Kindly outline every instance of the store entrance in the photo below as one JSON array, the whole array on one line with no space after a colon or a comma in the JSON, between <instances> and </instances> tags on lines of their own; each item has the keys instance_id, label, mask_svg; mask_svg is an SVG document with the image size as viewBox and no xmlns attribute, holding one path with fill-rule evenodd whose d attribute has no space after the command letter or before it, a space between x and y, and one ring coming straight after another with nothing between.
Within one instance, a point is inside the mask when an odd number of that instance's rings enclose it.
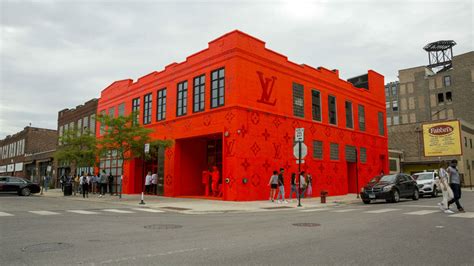
<instances>
[{"instance_id":1,"label":"store entrance","mask_svg":"<svg viewBox=\"0 0 474 266\"><path fill-rule=\"evenodd\" d=\"M152 184L149 190L149 194L163 196L164 194L164 162L165 158L164 153L165 148L150 149L150 157L145 163L145 168L144 175L146 175L149 171L153 174L157 174L157 184Z\"/></svg>"}]
</instances>

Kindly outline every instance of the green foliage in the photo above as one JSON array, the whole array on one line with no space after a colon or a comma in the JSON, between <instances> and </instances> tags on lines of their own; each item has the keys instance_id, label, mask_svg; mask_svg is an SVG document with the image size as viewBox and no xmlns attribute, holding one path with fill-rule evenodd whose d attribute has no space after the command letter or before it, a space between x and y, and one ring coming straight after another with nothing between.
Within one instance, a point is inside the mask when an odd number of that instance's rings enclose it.
<instances>
[{"instance_id":1,"label":"green foliage","mask_svg":"<svg viewBox=\"0 0 474 266\"><path fill-rule=\"evenodd\" d=\"M95 136L88 131L81 134L76 130L67 130L59 139L60 144L57 149L54 155L55 161L61 162L65 161L71 164L71 169L75 169L78 167L85 167L94 165L96 163L97 145Z\"/></svg>"}]
</instances>

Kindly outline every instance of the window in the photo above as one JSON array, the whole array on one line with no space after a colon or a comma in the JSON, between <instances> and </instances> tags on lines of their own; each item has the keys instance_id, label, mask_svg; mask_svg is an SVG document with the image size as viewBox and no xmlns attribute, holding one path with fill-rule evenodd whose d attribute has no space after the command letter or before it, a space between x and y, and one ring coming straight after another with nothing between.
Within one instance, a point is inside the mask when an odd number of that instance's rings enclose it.
<instances>
[{"instance_id":1,"label":"window","mask_svg":"<svg viewBox=\"0 0 474 266\"><path fill-rule=\"evenodd\" d=\"M156 119L157 121L161 121L166 119L166 88L162 89L157 92L157 110Z\"/></svg>"},{"instance_id":2,"label":"window","mask_svg":"<svg viewBox=\"0 0 474 266\"><path fill-rule=\"evenodd\" d=\"M315 141L317 140L313 141L313 158L318 159L323 159L323 142L321 141Z\"/></svg>"},{"instance_id":3,"label":"window","mask_svg":"<svg viewBox=\"0 0 474 266\"><path fill-rule=\"evenodd\" d=\"M132 112L136 114L135 115L132 122L134 123L132 124L137 124L139 120L140 101L140 98L136 98L132 100Z\"/></svg>"},{"instance_id":4,"label":"window","mask_svg":"<svg viewBox=\"0 0 474 266\"><path fill-rule=\"evenodd\" d=\"M386 99L390 98L390 91L389 87L385 87L385 93Z\"/></svg>"},{"instance_id":5,"label":"window","mask_svg":"<svg viewBox=\"0 0 474 266\"><path fill-rule=\"evenodd\" d=\"M105 132L105 124L101 123L100 130L100 135L103 135ZM106 111L104 110L103 110L99 113L101 113L101 116L105 116L106 115Z\"/></svg>"},{"instance_id":6,"label":"window","mask_svg":"<svg viewBox=\"0 0 474 266\"><path fill-rule=\"evenodd\" d=\"M384 125L383 121L384 116L382 112L378 112L378 119L379 135L385 136L384 135Z\"/></svg>"},{"instance_id":7,"label":"window","mask_svg":"<svg viewBox=\"0 0 474 266\"><path fill-rule=\"evenodd\" d=\"M89 129L89 117L87 116L83 118L83 126L84 132L87 132Z\"/></svg>"},{"instance_id":8,"label":"window","mask_svg":"<svg viewBox=\"0 0 474 266\"><path fill-rule=\"evenodd\" d=\"M91 133L95 134L96 130L96 119L95 121L96 115L94 114L90 116L90 129Z\"/></svg>"},{"instance_id":9,"label":"window","mask_svg":"<svg viewBox=\"0 0 474 266\"><path fill-rule=\"evenodd\" d=\"M446 92L446 102L452 102L452 92Z\"/></svg>"},{"instance_id":10,"label":"window","mask_svg":"<svg viewBox=\"0 0 474 266\"><path fill-rule=\"evenodd\" d=\"M473 146L472 143L472 139L470 139L470 146L471 150Z\"/></svg>"},{"instance_id":11,"label":"window","mask_svg":"<svg viewBox=\"0 0 474 266\"><path fill-rule=\"evenodd\" d=\"M328 107L329 113L328 111L329 119L329 123L335 125L337 125L337 120L336 103L336 97L334 96L329 95L328 98Z\"/></svg>"},{"instance_id":12,"label":"window","mask_svg":"<svg viewBox=\"0 0 474 266\"><path fill-rule=\"evenodd\" d=\"M336 143L330 143L330 160L339 160L339 145Z\"/></svg>"},{"instance_id":13,"label":"window","mask_svg":"<svg viewBox=\"0 0 474 266\"><path fill-rule=\"evenodd\" d=\"M205 75L200 75L202 76L196 77L194 78L194 82L193 86L194 88L193 95L193 112L199 112L204 110L205 106Z\"/></svg>"},{"instance_id":14,"label":"window","mask_svg":"<svg viewBox=\"0 0 474 266\"><path fill-rule=\"evenodd\" d=\"M391 87L392 96L397 96L397 88L398 87L395 86Z\"/></svg>"},{"instance_id":15,"label":"window","mask_svg":"<svg viewBox=\"0 0 474 266\"><path fill-rule=\"evenodd\" d=\"M390 108L390 102L386 102L386 109L389 110Z\"/></svg>"},{"instance_id":16,"label":"window","mask_svg":"<svg viewBox=\"0 0 474 266\"><path fill-rule=\"evenodd\" d=\"M444 79L444 86L447 87L451 86L451 77L449 76L444 76L443 81Z\"/></svg>"},{"instance_id":17,"label":"window","mask_svg":"<svg viewBox=\"0 0 474 266\"><path fill-rule=\"evenodd\" d=\"M295 83L293 83L293 104L294 116L304 118L304 89L303 85Z\"/></svg>"},{"instance_id":18,"label":"window","mask_svg":"<svg viewBox=\"0 0 474 266\"><path fill-rule=\"evenodd\" d=\"M394 111L398 111L398 101L392 101L392 110Z\"/></svg>"},{"instance_id":19,"label":"window","mask_svg":"<svg viewBox=\"0 0 474 266\"><path fill-rule=\"evenodd\" d=\"M82 119L79 119L77 122L77 135L80 136L82 132L83 128L82 127Z\"/></svg>"},{"instance_id":20,"label":"window","mask_svg":"<svg viewBox=\"0 0 474 266\"><path fill-rule=\"evenodd\" d=\"M392 124L391 121L391 117L387 116L386 118L386 122L387 126L390 126Z\"/></svg>"},{"instance_id":21,"label":"window","mask_svg":"<svg viewBox=\"0 0 474 266\"><path fill-rule=\"evenodd\" d=\"M396 159L389 159L389 170L392 172L398 172L398 163Z\"/></svg>"},{"instance_id":22,"label":"window","mask_svg":"<svg viewBox=\"0 0 474 266\"><path fill-rule=\"evenodd\" d=\"M222 68L211 72L211 108L214 108L219 107L224 105L225 81L225 72L224 68Z\"/></svg>"},{"instance_id":23,"label":"window","mask_svg":"<svg viewBox=\"0 0 474 266\"><path fill-rule=\"evenodd\" d=\"M182 116L187 114L187 97L188 85L187 81L182 81L184 82L178 83L177 88L177 94L178 92L177 101L177 116Z\"/></svg>"},{"instance_id":24,"label":"window","mask_svg":"<svg viewBox=\"0 0 474 266\"><path fill-rule=\"evenodd\" d=\"M467 137L464 137L465 148L466 146L467 148Z\"/></svg>"},{"instance_id":25,"label":"window","mask_svg":"<svg viewBox=\"0 0 474 266\"><path fill-rule=\"evenodd\" d=\"M345 160L348 162L356 162L357 160L357 155L356 157L357 150L356 152L356 147L348 145L346 145L345 148Z\"/></svg>"},{"instance_id":26,"label":"window","mask_svg":"<svg viewBox=\"0 0 474 266\"><path fill-rule=\"evenodd\" d=\"M398 125L399 123L399 116L393 116L393 125Z\"/></svg>"},{"instance_id":27,"label":"window","mask_svg":"<svg viewBox=\"0 0 474 266\"><path fill-rule=\"evenodd\" d=\"M359 130L361 131L365 131L365 107L362 105L358 105L358 114Z\"/></svg>"},{"instance_id":28,"label":"window","mask_svg":"<svg viewBox=\"0 0 474 266\"><path fill-rule=\"evenodd\" d=\"M151 93L144 95L144 99L143 118L143 124L149 124L151 123L152 105L152 93Z\"/></svg>"},{"instance_id":29,"label":"window","mask_svg":"<svg viewBox=\"0 0 474 266\"><path fill-rule=\"evenodd\" d=\"M438 103L444 103L444 94L442 93L438 93Z\"/></svg>"},{"instance_id":30,"label":"window","mask_svg":"<svg viewBox=\"0 0 474 266\"><path fill-rule=\"evenodd\" d=\"M360 149L360 162L362 163L366 163L367 161L367 155L366 148L362 147Z\"/></svg>"},{"instance_id":31,"label":"window","mask_svg":"<svg viewBox=\"0 0 474 266\"><path fill-rule=\"evenodd\" d=\"M109 117L115 117L115 107L110 107L108 113Z\"/></svg>"},{"instance_id":32,"label":"window","mask_svg":"<svg viewBox=\"0 0 474 266\"><path fill-rule=\"evenodd\" d=\"M346 127L349 128L353 128L353 118L352 103L348 101L345 102L346 121Z\"/></svg>"},{"instance_id":33,"label":"window","mask_svg":"<svg viewBox=\"0 0 474 266\"><path fill-rule=\"evenodd\" d=\"M124 116L125 114L125 103L122 103L118 105L118 116Z\"/></svg>"},{"instance_id":34,"label":"window","mask_svg":"<svg viewBox=\"0 0 474 266\"><path fill-rule=\"evenodd\" d=\"M321 123L321 97L320 92L316 90L312 90L312 119L316 121L320 121Z\"/></svg>"}]
</instances>

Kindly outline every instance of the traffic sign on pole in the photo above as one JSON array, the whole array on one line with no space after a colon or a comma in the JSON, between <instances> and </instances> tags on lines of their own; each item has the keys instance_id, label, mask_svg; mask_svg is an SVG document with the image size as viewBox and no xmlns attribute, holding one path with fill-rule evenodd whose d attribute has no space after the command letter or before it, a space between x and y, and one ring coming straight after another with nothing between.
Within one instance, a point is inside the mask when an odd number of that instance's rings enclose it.
<instances>
[{"instance_id":1,"label":"traffic sign on pole","mask_svg":"<svg viewBox=\"0 0 474 266\"><path fill-rule=\"evenodd\" d=\"M304 128L295 128L295 141L298 142L303 142L304 140Z\"/></svg>"},{"instance_id":2,"label":"traffic sign on pole","mask_svg":"<svg viewBox=\"0 0 474 266\"><path fill-rule=\"evenodd\" d=\"M150 144L149 143L145 143L144 147L144 151L145 153L149 153L150 149Z\"/></svg>"},{"instance_id":3,"label":"traffic sign on pole","mask_svg":"<svg viewBox=\"0 0 474 266\"><path fill-rule=\"evenodd\" d=\"M300 152L300 147L299 143L296 143L293 149L294 154L295 158L300 159L304 159L307 155L307 146L303 143L301 143L301 155ZM300 156L302 157L299 157Z\"/></svg>"}]
</instances>

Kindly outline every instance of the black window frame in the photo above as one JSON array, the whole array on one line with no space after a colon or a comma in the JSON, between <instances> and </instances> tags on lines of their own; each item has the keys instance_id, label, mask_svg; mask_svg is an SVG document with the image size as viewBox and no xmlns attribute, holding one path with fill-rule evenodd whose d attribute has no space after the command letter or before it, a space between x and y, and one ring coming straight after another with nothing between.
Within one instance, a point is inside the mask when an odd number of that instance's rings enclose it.
<instances>
[{"instance_id":1,"label":"black window frame","mask_svg":"<svg viewBox=\"0 0 474 266\"><path fill-rule=\"evenodd\" d=\"M350 101L345 101L345 106L346 124L346 128L354 129L354 122L353 107L353 103ZM350 106L350 108L348 109L348 103ZM349 115L348 111L351 113ZM350 125L348 122L350 121ZM350 120L349 119L350 117Z\"/></svg>"},{"instance_id":2,"label":"black window frame","mask_svg":"<svg viewBox=\"0 0 474 266\"><path fill-rule=\"evenodd\" d=\"M165 88L163 88L157 91L157 102L156 117L156 121L162 121L166 119L166 103L167 99L166 94L167 96L167 89Z\"/></svg>"},{"instance_id":3,"label":"black window frame","mask_svg":"<svg viewBox=\"0 0 474 266\"><path fill-rule=\"evenodd\" d=\"M363 132L367 131L366 130L365 113L365 106L360 104L358 106L358 120L359 130Z\"/></svg>"},{"instance_id":4,"label":"black window frame","mask_svg":"<svg viewBox=\"0 0 474 266\"><path fill-rule=\"evenodd\" d=\"M225 104L225 69L226 68L222 67L211 72L211 83L210 104L210 108L212 109L224 106ZM216 100L216 104L214 104L214 100ZM222 87L221 85L222 82Z\"/></svg>"},{"instance_id":5,"label":"black window frame","mask_svg":"<svg viewBox=\"0 0 474 266\"><path fill-rule=\"evenodd\" d=\"M338 125L337 112L337 97L333 95L328 95L328 123L332 125ZM334 114L334 124L331 119L331 118L331 114ZM331 99L333 98L334 99L334 103L331 103ZM334 107L334 110L331 110L332 107Z\"/></svg>"},{"instance_id":6,"label":"black window frame","mask_svg":"<svg viewBox=\"0 0 474 266\"><path fill-rule=\"evenodd\" d=\"M322 114L321 109L322 111L321 96L321 92L318 90L314 90L313 88L312 93L312 120L315 121L322 122Z\"/></svg>"},{"instance_id":7,"label":"black window frame","mask_svg":"<svg viewBox=\"0 0 474 266\"><path fill-rule=\"evenodd\" d=\"M303 118L305 117L304 110L304 86L301 84L294 82L293 83L292 87L293 89L293 112L294 116L298 117Z\"/></svg>"},{"instance_id":8,"label":"black window frame","mask_svg":"<svg viewBox=\"0 0 474 266\"><path fill-rule=\"evenodd\" d=\"M178 117L186 115L187 113L188 86L188 82L186 79L185 81L179 82L177 85L177 93L176 102L177 100L176 109L176 116Z\"/></svg>"},{"instance_id":9,"label":"black window frame","mask_svg":"<svg viewBox=\"0 0 474 266\"><path fill-rule=\"evenodd\" d=\"M438 93L437 96L437 100L438 104L443 103L445 102L444 95L443 93Z\"/></svg>"},{"instance_id":10,"label":"black window frame","mask_svg":"<svg viewBox=\"0 0 474 266\"><path fill-rule=\"evenodd\" d=\"M203 74L201 75L193 78L193 113L201 112L205 110L205 80L206 76L207 75Z\"/></svg>"},{"instance_id":11,"label":"black window frame","mask_svg":"<svg viewBox=\"0 0 474 266\"><path fill-rule=\"evenodd\" d=\"M384 136L385 136L385 128L384 123L385 125L384 121L386 121L386 118L384 116L383 112L378 112L378 123L379 131L379 135Z\"/></svg>"},{"instance_id":12,"label":"black window frame","mask_svg":"<svg viewBox=\"0 0 474 266\"><path fill-rule=\"evenodd\" d=\"M136 116L133 118L132 122L134 125L138 124L140 111L140 97L139 97L132 99L132 113L135 112L136 112Z\"/></svg>"},{"instance_id":13,"label":"black window frame","mask_svg":"<svg viewBox=\"0 0 474 266\"><path fill-rule=\"evenodd\" d=\"M452 93L453 92L450 91L446 92L445 97L445 101L448 102L452 102Z\"/></svg>"},{"instance_id":14,"label":"black window frame","mask_svg":"<svg viewBox=\"0 0 474 266\"><path fill-rule=\"evenodd\" d=\"M143 112L143 124L146 125L151 123L152 119L152 93L148 93L143 96L143 107L144 105Z\"/></svg>"},{"instance_id":15,"label":"black window frame","mask_svg":"<svg viewBox=\"0 0 474 266\"><path fill-rule=\"evenodd\" d=\"M319 140L313 140L313 159L322 160L323 160L324 152L324 145L323 141Z\"/></svg>"},{"instance_id":16,"label":"black window frame","mask_svg":"<svg viewBox=\"0 0 474 266\"><path fill-rule=\"evenodd\" d=\"M330 146L330 160L333 161L339 161L340 159L339 144L337 143L332 143L331 141ZM338 153L333 153L336 152Z\"/></svg>"}]
</instances>

